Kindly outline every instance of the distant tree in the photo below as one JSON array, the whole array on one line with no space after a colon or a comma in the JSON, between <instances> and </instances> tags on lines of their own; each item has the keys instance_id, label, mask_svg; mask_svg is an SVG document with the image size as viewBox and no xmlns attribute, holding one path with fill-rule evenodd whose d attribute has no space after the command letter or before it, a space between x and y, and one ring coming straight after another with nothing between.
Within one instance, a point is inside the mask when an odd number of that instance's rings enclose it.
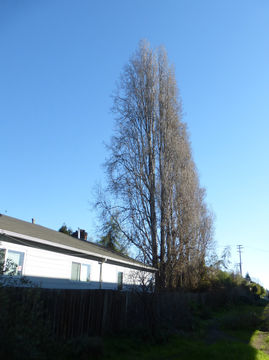
<instances>
[{"instance_id":1,"label":"distant tree","mask_svg":"<svg viewBox=\"0 0 269 360\"><path fill-rule=\"evenodd\" d=\"M259 293L258 292L258 287L256 283L255 285L253 284L252 288L252 292L255 294Z\"/></svg>"},{"instance_id":2,"label":"distant tree","mask_svg":"<svg viewBox=\"0 0 269 360\"><path fill-rule=\"evenodd\" d=\"M98 244L103 246L110 250L114 251L127 255L127 250L125 244L124 245L123 235L119 226L117 219L117 215L112 215L109 220L105 221L101 229L102 234L101 239L97 242Z\"/></svg>"},{"instance_id":3,"label":"distant tree","mask_svg":"<svg viewBox=\"0 0 269 360\"><path fill-rule=\"evenodd\" d=\"M213 257L213 261L212 265L218 272L218 270L222 270L225 271L229 269L231 262L231 248L230 246L226 246L223 250L220 259L216 254L214 259Z\"/></svg>"},{"instance_id":4,"label":"distant tree","mask_svg":"<svg viewBox=\"0 0 269 360\"><path fill-rule=\"evenodd\" d=\"M69 227L68 229L67 227L65 223L64 223L58 231L67 235L70 235L71 236L73 232L71 228Z\"/></svg>"},{"instance_id":5,"label":"distant tree","mask_svg":"<svg viewBox=\"0 0 269 360\"><path fill-rule=\"evenodd\" d=\"M251 278L248 272L247 271L245 278L247 281L247 282L251 282Z\"/></svg>"}]
</instances>

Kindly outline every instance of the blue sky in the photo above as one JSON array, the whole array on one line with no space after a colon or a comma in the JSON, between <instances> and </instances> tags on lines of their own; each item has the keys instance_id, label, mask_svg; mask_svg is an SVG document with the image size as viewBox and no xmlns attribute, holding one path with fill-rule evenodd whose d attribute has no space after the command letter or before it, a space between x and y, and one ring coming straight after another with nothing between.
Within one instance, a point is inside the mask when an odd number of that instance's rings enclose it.
<instances>
[{"instance_id":1,"label":"blue sky","mask_svg":"<svg viewBox=\"0 0 269 360\"><path fill-rule=\"evenodd\" d=\"M73 228L84 228L95 238L96 218L90 206L94 184L104 181L103 163L106 156L104 142L109 142L113 129L113 116L110 111L112 93L122 68L136 48L140 39L147 39L153 47L161 45L166 47L170 61L175 65L177 80L183 102L184 118L188 125L195 162L199 171L201 184L207 189L207 202L216 214L215 235L219 252L227 245L231 245L234 263L239 261L235 245L243 244L243 273L247 271L269 288L268 266L269 248L269 189L269 145L268 141L269 125L269 2L265 0L219 0L168 0L164 1L152 0L82 0L78 1L60 0L0 0L0 91L1 155L0 212L28 221L35 216L37 223L57 230L64 222Z\"/></svg>"}]
</instances>

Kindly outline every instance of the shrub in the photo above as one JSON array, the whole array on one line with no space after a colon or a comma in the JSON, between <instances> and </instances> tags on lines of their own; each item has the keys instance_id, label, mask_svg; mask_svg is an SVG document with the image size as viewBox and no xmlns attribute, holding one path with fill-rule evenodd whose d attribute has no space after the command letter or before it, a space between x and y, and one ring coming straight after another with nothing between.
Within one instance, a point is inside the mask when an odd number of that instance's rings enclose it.
<instances>
[{"instance_id":1,"label":"shrub","mask_svg":"<svg viewBox=\"0 0 269 360\"><path fill-rule=\"evenodd\" d=\"M0 289L0 357L2 358L6 357L10 359L47 359L46 355L50 349L49 345L52 341L45 318L39 289L35 288L28 288L8 287L1 284Z\"/></svg>"}]
</instances>

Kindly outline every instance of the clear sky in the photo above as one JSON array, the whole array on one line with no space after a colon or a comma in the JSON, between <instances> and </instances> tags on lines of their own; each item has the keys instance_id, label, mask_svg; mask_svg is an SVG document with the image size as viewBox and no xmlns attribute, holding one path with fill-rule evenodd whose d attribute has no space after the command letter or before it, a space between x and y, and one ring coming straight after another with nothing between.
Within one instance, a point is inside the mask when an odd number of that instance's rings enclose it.
<instances>
[{"instance_id":1,"label":"clear sky","mask_svg":"<svg viewBox=\"0 0 269 360\"><path fill-rule=\"evenodd\" d=\"M166 47L170 61L175 65L177 79L184 107L184 119L188 124L194 157L200 176L201 183L207 190L207 202L216 214L215 237L220 253L225 245L231 245L234 263L239 261L235 245L243 245L243 270L269 288L268 264L269 252L269 141L269 0L80 0L0 0L0 105L1 157L0 212L28 221L34 216L38 224L57 229L64 223L73 228L84 228L95 238L96 217L91 208L92 190L95 184L104 181L103 163L106 156L104 142L109 142L113 128L113 116L110 111L112 93L122 68L136 48L140 39L147 39L153 47L161 45Z\"/></svg>"}]
</instances>

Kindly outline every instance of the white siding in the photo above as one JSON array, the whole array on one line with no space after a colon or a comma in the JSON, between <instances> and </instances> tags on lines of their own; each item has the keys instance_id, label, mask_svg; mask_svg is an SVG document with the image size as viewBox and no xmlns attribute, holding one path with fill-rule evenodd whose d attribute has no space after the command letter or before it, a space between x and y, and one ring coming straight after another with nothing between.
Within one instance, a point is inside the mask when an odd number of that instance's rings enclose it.
<instances>
[{"instance_id":1,"label":"white siding","mask_svg":"<svg viewBox=\"0 0 269 360\"><path fill-rule=\"evenodd\" d=\"M1 241L0 248L4 248L8 250L13 250L22 252L25 254L22 275L27 277L34 282L38 284L42 287L51 288L67 288L96 289L100 288L100 264L96 261L63 254L51 251L34 248ZM139 283L137 280L137 274L142 273L125 267L104 263L102 265L102 289L118 289L118 272L123 272L123 288L130 284ZM90 265L90 282L76 281L71 280L71 272L72 262ZM134 274L136 274L136 280L134 280Z\"/></svg>"}]
</instances>

